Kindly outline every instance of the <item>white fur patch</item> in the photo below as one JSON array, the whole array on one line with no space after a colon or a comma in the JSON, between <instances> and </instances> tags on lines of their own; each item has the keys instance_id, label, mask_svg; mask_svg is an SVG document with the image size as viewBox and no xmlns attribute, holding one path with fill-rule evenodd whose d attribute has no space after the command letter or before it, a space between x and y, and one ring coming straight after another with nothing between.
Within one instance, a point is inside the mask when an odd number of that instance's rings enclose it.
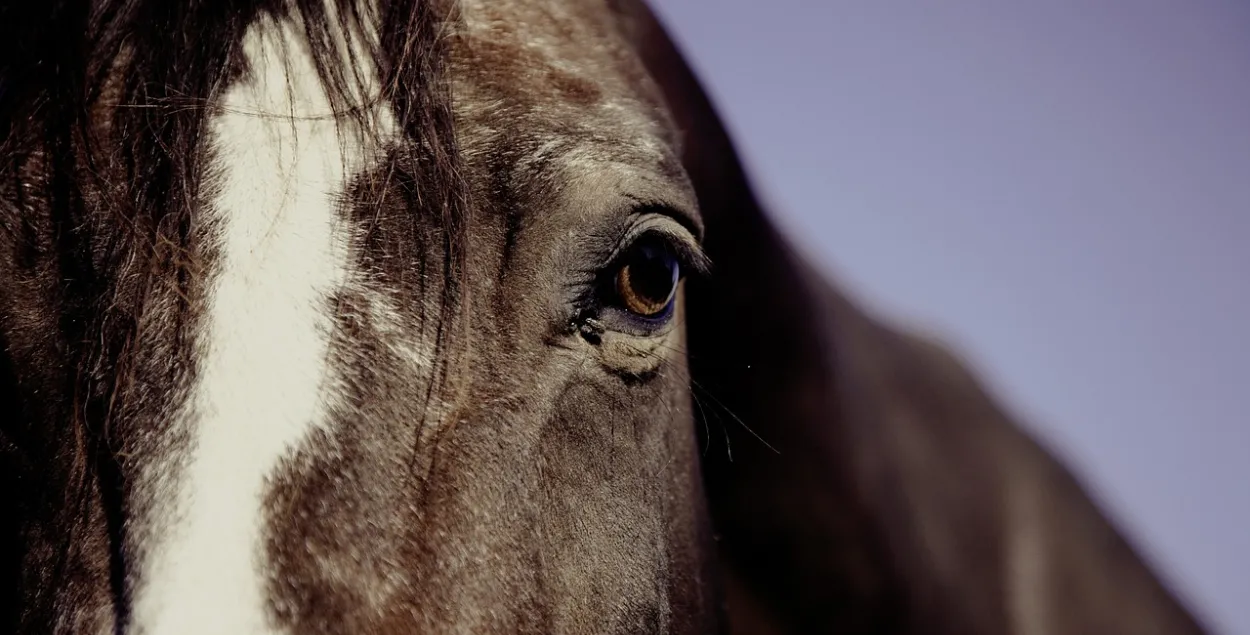
<instances>
[{"instance_id":1,"label":"white fur patch","mask_svg":"<svg viewBox=\"0 0 1250 635\"><path fill-rule=\"evenodd\" d=\"M277 468L315 428L325 425L334 381L327 354L334 320L329 297L347 281L349 231L339 203L350 178L372 157L357 135L339 133L350 125L335 120L297 22L263 19L251 26L243 44L252 75L230 88L209 124L216 188L202 213L213 222L219 248L199 345L197 382L180 420L191 435L187 455L177 458L156 492L156 518L149 518L151 544L143 546L128 633L148 635L254 635L280 632L268 611L264 493ZM393 118L383 115L375 124L393 124Z\"/></svg>"}]
</instances>

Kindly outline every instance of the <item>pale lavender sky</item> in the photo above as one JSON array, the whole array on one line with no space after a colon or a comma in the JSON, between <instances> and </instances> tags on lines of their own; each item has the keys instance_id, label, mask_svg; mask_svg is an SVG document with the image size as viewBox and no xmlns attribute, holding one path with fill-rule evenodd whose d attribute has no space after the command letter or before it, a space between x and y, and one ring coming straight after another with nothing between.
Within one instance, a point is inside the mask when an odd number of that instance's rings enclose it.
<instances>
[{"instance_id":1,"label":"pale lavender sky","mask_svg":"<svg viewBox=\"0 0 1250 635\"><path fill-rule=\"evenodd\" d=\"M1046 0L1038 2L834 0L652 0L708 85L765 197L800 246L858 294L898 316L949 336L1036 434L1055 446L1193 608L1219 633L1250 635L1250 129L1250 5L1240 0Z\"/></svg>"}]
</instances>

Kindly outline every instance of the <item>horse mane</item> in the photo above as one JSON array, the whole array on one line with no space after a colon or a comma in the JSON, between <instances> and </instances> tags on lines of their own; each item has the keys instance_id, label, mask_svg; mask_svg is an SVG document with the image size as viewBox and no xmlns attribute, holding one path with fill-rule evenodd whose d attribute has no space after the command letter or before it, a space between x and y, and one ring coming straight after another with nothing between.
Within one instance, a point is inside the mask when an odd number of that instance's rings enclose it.
<instances>
[{"instance_id":1,"label":"horse mane","mask_svg":"<svg viewBox=\"0 0 1250 635\"><path fill-rule=\"evenodd\" d=\"M298 17L333 111L364 123L351 77L340 60L360 58L336 33L376 33L364 51L378 70L382 100L388 102L406 141L388 152L391 169L412 181L403 190L412 214L441 216L445 276L437 346L441 349L460 302L468 198L454 137L449 83L445 73L447 25L454 17L451 0L33 0L0 3L0 231L31 252L43 286L59 290L55 335L67 343L66 358L47 361L66 364L64 421L35 421L34 457L54 458L65 474L47 477L43 499L59 500L68 515L58 522L78 523L96 481L103 496L119 496L123 486L108 426L130 397L131 360L142 329L173 315L184 347L202 294L204 268L191 244L205 221L196 214L212 152L205 142L208 117L232 80L248 72L241 50L246 29L258 19ZM0 441L25 435L8 422L0 426ZM161 372L185 375L193 370L172 365ZM47 588L54 588L66 563L60 562Z\"/></svg>"},{"instance_id":2,"label":"horse mane","mask_svg":"<svg viewBox=\"0 0 1250 635\"><path fill-rule=\"evenodd\" d=\"M450 293L454 294L464 242L467 189L462 177L454 134L448 82L444 74L446 25L453 18L450 1L392 0L377 3L348 0L54 0L45 2L8 2L0 6L0 150L15 193L31 185L32 175L22 170L33 158L41 169L34 182L60 228L66 229L75 270L61 273L83 285L105 285L134 241L142 242L149 258L177 259L183 286L197 265L182 249L188 242L209 152L202 142L207 117L232 78L247 72L240 52L245 29L259 17L299 17L312 56L336 116L365 122L351 77L345 74L341 60L357 61L359 54L336 35L378 27L365 52L381 76L379 100L389 103L407 142L390 152L404 154L405 171L420 199L413 212L442 216ZM101 224L124 232L82 231ZM0 216L18 214L23 210L0 210Z\"/></svg>"}]
</instances>

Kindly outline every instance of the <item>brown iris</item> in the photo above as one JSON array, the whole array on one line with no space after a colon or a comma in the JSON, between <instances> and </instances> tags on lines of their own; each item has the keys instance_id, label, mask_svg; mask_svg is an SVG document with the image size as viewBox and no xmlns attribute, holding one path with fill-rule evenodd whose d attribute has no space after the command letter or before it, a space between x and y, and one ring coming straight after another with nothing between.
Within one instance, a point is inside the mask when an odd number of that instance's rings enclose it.
<instances>
[{"instance_id":1,"label":"brown iris","mask_svg":"<svg viewBox=\"0 0 1250 635\"><path fill-rule=\"evenodd\" d=\"M616 290L625 308L640 317L657 318L669 308L675 294L679 278L679 268L677 260L669 248L660 241L646 240L631 250L616 276Z\"/></svg>"}]
</instances>

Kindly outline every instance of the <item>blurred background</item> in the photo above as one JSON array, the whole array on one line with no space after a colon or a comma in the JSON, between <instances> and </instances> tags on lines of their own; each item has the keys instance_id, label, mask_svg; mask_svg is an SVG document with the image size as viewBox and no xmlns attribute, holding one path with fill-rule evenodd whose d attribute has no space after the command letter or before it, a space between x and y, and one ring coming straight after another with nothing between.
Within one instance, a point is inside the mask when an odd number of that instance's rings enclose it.
<instances>
[{"instance_id":1,"label":"blurred background","mask_svg":"<svg viewBox=\"0 0 1250 635\"><path fill-rule=\"evenodd\" d=\"M1044 2L829 0L651 0L699 73L731 129L758 189L799 247L868 304L947 337L1035 434L1056 449L1179 594L1216 633L1250 634L1250 3L1240 0L1048 0Z\"/></svg>"}]
</instances>

